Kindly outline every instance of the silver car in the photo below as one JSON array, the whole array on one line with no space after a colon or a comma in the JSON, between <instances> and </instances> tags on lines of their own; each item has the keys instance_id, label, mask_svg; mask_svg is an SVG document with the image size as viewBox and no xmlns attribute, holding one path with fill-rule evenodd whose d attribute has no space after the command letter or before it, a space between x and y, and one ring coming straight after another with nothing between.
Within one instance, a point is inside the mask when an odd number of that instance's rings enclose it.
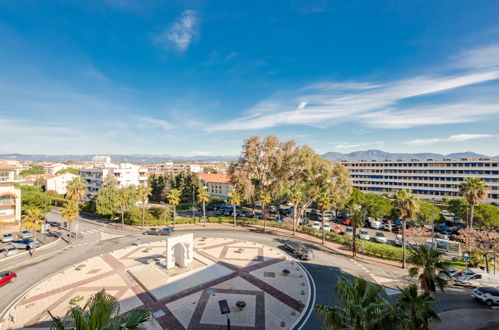
<instances>
[{"instance_id":1,"label":"silver car","mask_svg":"<svg viewBox=\"0 0 499 330\"><path fill-rule=\"evenodd\" d=\"M16 247L11 245L11 246L4 247L0 248L0 256L2 257L6 257L18 254L18 250Z\"/></svg>"},{"instance_id":2,"label":"silver car","mask_svg":"<svg viewBox=\"0 0 499 330\"><path fill-rule=\"evenodd\" d=\"M298 254L301 259L304 260L311 260L314 258L314 254L312 250L300 244L300 246L298 250Z\"/></svg>"},{"instance_id":3,"label":"silver car","mask_svg":"<svg viewBox=\"0 0 499 330\"><path fill-rule=\"evenodd\" d=\"M5 243L10 242L12 242L14 239L14 235L10 233L6 233L8 234L3 234L1 238L1 242Z\"/></svg>"},{"instance_id":4,"label":"silver car","mask_svg":"<svg viewBox=\"0 0 499 330\"><path fill-rule=\"evenodd\" d=\"M148 230L143 233L146 235L159 235L159 229L155 228L149 228Z\"/></svg>"},{"instance_id":5,"label":"silver car","mask_svg":"<svg viewBox=\"0 0 499 330\"><path fill-rule=\"evenodd\" d=\"M33 237L33 235L30 231L26 230L24 230L20 232L19 236L24 239L31 238Z\"/></svg>"},{"instance_id":6,"label":"silver car","mask_svg":"<svg viewBox=\"0 0 499 330\"><path fill-rule=\"evenodd\" d=\"M159 232L158 235L168 236L172 235L174 231L173 227L166 227L162 228Z\"/></svg>"}]
</instances>

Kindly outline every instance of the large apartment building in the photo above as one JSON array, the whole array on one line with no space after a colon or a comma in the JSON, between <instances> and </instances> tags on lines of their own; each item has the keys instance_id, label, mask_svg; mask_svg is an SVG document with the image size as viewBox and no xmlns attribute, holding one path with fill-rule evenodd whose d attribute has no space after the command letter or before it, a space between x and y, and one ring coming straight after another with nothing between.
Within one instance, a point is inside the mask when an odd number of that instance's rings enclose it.
<instances>
[{"instance_id":1,"label":"large apartment building","mask_svg":"<svg viewBox=\"0 0 499 330\"><path fill-rule=\"evenodd\" d=\"M19 181L16 172L16 166L0 164L0 234L19 231L21 216L21 189L15 188L14 183Z\"/></svg>"},{"instance_id":2,"label":"large apartment building","mask_svg":"<svg viewBox=\"0 0 499 330\"><path fill-rule=\"evenodd\" d=\"M230 175L226 174L215 174L200 173L198 176L200 180L209 193L211 198L219 198L223 200L227 200L229 196L229 192L234 189L233 188Z\"/></svg>"},{"instance_id":3,"label":"large apartment building","mask_svg":"<svg viewBox=\"0 0 499 330\"><path fill-rule=\"evenodd\" d=\"M449 159L439 160L429 159L425 160L413 159L409 161L399 160L344 161L340 162L349 169L353 186L365 192L371 192L380 194L387 193L402 189L407 189L425 199L436 199L460 197L460 186L466 178L479 178L490 188L487 203L499 204L499 161L487 159L469 159L453 160Z\"/></svg>"},{"instance_id":4,"label":"large apartment building","mask_svg":"<svg viewBox=\"0 0 499 330\"><path fill-rule=\"evenodd\" d=\"M111 177L117 181L119 186L124 186L145 184L147 181L147 169L128 163L124 163L116 164L108 162L96 163L90 168L80 169L80 177L86 181L87 185L87 198L89 198L97 192L101 187L106 178Z\"/></svg>"}]
</instances>

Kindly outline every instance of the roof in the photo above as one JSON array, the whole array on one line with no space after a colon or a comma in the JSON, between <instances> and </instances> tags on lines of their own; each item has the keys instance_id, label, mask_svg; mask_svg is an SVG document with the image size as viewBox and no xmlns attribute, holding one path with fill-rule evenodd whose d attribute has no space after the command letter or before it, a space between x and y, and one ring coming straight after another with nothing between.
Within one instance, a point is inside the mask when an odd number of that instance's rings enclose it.
<instances>
[{"instance_id":1,"label":"roof","mask_svg":"<svg viewBox=\"0 0 499 330\"><path fill-rule=\"evenodd\" d=\"M0 170L5 171L13 171L17 169L18 167L13 165L2 163L0 163Z\"/></svg>"},{"instance_id":2,"label":"roof","mask_svg":"<svg viewBox=\"0 0 499 330\"><path fill-rule=\"evenodd\" d=\"M199 173L198 175L200 179L206 182L213 183L231 183L231 178L229 174L215 174L203 173Z\"/></svg>"}]
</instances>

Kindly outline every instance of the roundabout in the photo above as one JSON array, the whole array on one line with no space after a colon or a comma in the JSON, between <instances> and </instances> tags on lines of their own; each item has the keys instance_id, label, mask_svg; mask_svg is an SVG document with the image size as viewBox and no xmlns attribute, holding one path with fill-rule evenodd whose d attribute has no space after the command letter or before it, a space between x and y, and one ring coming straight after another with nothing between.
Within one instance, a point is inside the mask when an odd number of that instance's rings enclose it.
<instances>
[{"instance_id":1,"label":"roundabout","mask_svg":"<svg viewBox=\"0 0 499 330\"><path fill-rule=\"evenodd\" d=\"M233 329L295 329L303 318L308 317L310 309L314 304L313 282L305 269L280 249L253 241L215 237L200 236L194 238L192 262L167 268L166 241L162 240L122 248L87 259L55 273L30 289L11 310L4 328L49 328L51 323L47 310L57 316L63 316L71 306L84 306L88 298L103 288L120 301L120 313L126 313L136 308L146 309L152 313L154 321L148 323L147 328L180 329L219 329L227 324L227 317L219 312L219 301L226 300L230 309L228 316Z\"/></svg>"}]
</instances>

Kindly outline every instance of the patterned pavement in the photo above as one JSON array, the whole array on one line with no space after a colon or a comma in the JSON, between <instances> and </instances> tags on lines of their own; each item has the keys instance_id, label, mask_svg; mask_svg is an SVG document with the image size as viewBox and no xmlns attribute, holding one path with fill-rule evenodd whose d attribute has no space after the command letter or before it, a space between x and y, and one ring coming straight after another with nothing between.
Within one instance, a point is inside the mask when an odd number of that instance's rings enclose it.
<instances>
[{"instance_id":1,"label":"patterned pavement","mask_svg":"<svg viewBox=\"0 0 499 330\"><path fill-rule=\"evenodd\" d=\"M156 301L129 273L128 269L139 266L164 262L166 243L162 242L133 246L92 258L57 273L32 289L11 311L9 324L3 324L8 328L45 328L50 326L50 320L46 311L50 310L55 315L63 316L70 306L70 300L79 296L84 298L76 304L83 306L90 296L104 287L107 292L120 299L120 313L126 313L135 308L145 308L152 312L157 325L164 329L225 329L226 316L219 313L218 300L227 299L230 309L231 329L287 329L297 320L305 309L310 296L310 291L306 274L299 265L277 249L252 242L219 238L197 238L194 242L194 250L198 261L215 263L230 269L230 273L210 281L197 284L180 292ZM247 305L243 310L235 306L236 300L244 300ZM290 270L290 274L285 276L282 272L283 268Z\"/></svg>"}]
</instances>

